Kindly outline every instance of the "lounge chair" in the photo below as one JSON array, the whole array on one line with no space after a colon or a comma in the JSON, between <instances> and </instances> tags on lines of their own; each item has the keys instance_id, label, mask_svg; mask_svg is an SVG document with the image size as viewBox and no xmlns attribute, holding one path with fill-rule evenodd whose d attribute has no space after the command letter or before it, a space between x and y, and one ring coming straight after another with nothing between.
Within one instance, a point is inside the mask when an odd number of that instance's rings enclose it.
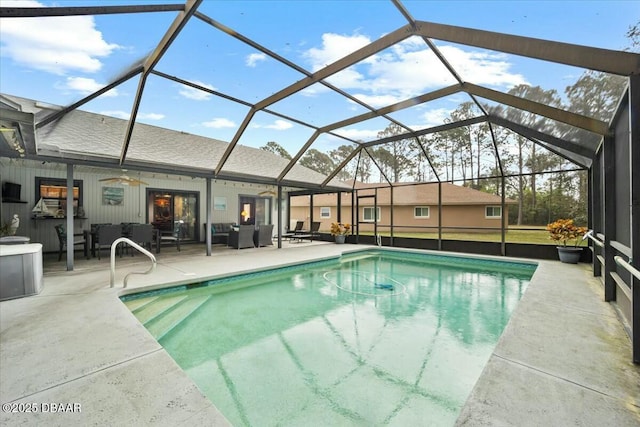
<instances>
[{"instance_id":1,"label":"lounge chair","mask_svg":"<svg viewBox=\"0 0 640 427\"><path fill-rule=\"evenodd\" d=\"M320 222L312 222L311 230L307 231L303 231L302 233L295 234L290 238L299 243L306 239L313 241L314 237L320 237L319 229L321 224Z\"/></svg>"},{"instance_id":2,"label":"lounge chair","mask_svg":"<svg viewBox=\"0 0 640 427\"><path fill-rule=\"evenodd\" d=\"M303 232L304 222L305 221L297 221L294 230L290 231L287 232L281 235L281 238L286 238L290 239L297 234L301 234Z\"/></svg>"}]
</instances>

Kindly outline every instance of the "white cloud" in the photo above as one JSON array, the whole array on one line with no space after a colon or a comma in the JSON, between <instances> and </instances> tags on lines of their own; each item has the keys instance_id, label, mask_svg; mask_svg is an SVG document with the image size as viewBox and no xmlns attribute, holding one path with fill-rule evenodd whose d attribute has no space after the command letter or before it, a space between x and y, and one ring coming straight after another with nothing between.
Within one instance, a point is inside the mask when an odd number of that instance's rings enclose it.
<instances>
[{"instance_id":1,"label":"white cloud","mask_svg":"<svg viewBox=\"0 0 640 427\"><path fill-rule=\"evenodd\" d=\"M272 124L264 125L259 124L255 123L251 124L250 127L255 129L262 128L277 130L286 130L292 128L293 126L291 123L284 120L276 119Z\"/></svg>"},{"instance_id":2,"label":"white cloud","mask_svg":"<svg viewBox=\"0 0 640 427\"><path fill-rule=\"evenodd\" d=\"M164 119L165 115L164 114L156 113L138 113L138 118L142 119L151 120L155 121Z\"/></svg>"},{"instance_id":3,"label":"white cloud","mask_svg":"<svg viewBox=\"0 0 640 427\"><path fill-rule=\"evenodd\" d=\"M368 129L362 129L348 128L346 129L340 129L333 131L337 134L351 139L357 141L367 141L377 139L377 134L383 130L381 129L372 130Z\"/></svg>"},{"instance_id":4,"label":"white cloud","mask_svg":"<svg viewBox=\"0 0 640 427\"><path fill-rule=\"evenodd\" d=\"M314 72L324 67L370 43L371 41L368 36L358 35L348 36L331 33L326 33L322 35L322 48L312 48L306 51L303 55L311 64Z\"/></svg>"},{"instance_id":5,"label":"white cloud","mask_svg":"<svg viewBox=\"0 0 640 427\"><path fill-rule=\"evenodd\" d=\"M429 127L438 126L444 124L444 120L450 117L451 113L455 110L444 108L439 108L430 110L422 114L421 117L424 121L424 123L418 127Z\"/></svg>"},{"instance_id":6,"label":"white cloud","mask_svg":"<svg viewBox=\"0 0 640 427\"><path fill-rule=\"evenodd\" d=\"M130 112L121 111L117 110L105 110L107 111L103 111L99 112L99 114L112 117L128 120L130 117Z\"/></svg>"},{"instance_id":7,"label":"white cloud","mask_svg":"<svg viewBox=\"0 0 640 427\"><path fill-rule=\"evenodd\" d=\"M93 93L99 90L106 85L99 83L93 79L89 78L79 77L68 77L63 85L57 85L58 88L67 90L71 90L79 93L83 95L88 95ZM113 88L108 91L100 96L111 97L115 97L119 95L117 88Z\"/></svg>"},{"instance_id":8,"label":"white cloud","mask_svg":"<svg viewBox=\"0 0 640 427\"><path fill-rule=\"evenodd\" d=\"M457 82L453 76L427 46L421 38L414 36L383 51L369 57L327 79L331 83L344 90L358 92L355 96L375 107L384 106L453 84ZM513 64L509 62L506 55L474 49L441 44L439 49L463 79L477 84L506 89L519 84L528 83L521 74L511 71ZM361 35L348 36L333 34L324 34L322 38L322 46L309 49L303 55L315 71L369 43L369 38ZM302 93L309 96L317 94L324 90L320 87L306 88Z\"/></svg>"},{"instance_id":9,"label":"white cloud","mask_svg":"<svg viewBox=\"0 0 640 427\"><path fill-rule=\"evenodd\" d=\"M322 35L322 48L312 48L303 53L303 57L309 61L314 72L359 49L369 44L371 41L369 37L361 35L348 36L331 33L326 33ZM351 88L362 87L364 78L366 77L352 67L341 71L327 80L331 83L341 88ZM305 95L313 95L314 91L306 91Z\"/></svg>"},{"instance_id":10,"label":"white cloud","mask_svg":"<svg viewBox=\"0 0 640 427\"><path fill-rule=\"evenodd\" d=\"M180 86L179 94L186 98L198 101L205 101L210 99L213 95L207 92L189 86L181 85ZM190 81L195 84L211 90L216 90L216 88L209 84L198 81Z\"/></svg>"},{"instance_id":11,"label":"white cloud","mask_svg":"<svg viewBox=\"0 0 640 427\"><path fill-rule=\"evenodd\" d=\"M394 104L403 100L403 98L390 94L376 95L358 94L354 94L354 97L373 107L377 108L386 106Z\"/></svg>"},{"instance_id":12,"label":"white cloud","mask_svg":"<svg viewBox=\"0 0 640 427\"><path fill-rule=\"evenodd\" d=\"M94 18L90 16L67 16L63 17L29 18L10 18L0 19L0 37L3 55L23 66L44 71L55 74L64 75L71 71L77 71L92 73L99 71L102 66L101 58L108 56L115 50L121 47L116 44L108 43L102 38L102 33L95 28ZM6 0L2 2L2 7L45 7L41 3L29 0L23 1L16 1Z\"/></svg>"},{"instance_id":13,"label":"white cloud","mask_svg":"<svg viewBox=\"0 0 640 427\"><path fill-rule=\"evenodd\" d=\"M268 57L263 53L252 53L246 57L246 65L250 67L254 67L258 64L257 63L261 61L265 61Z\"/></svg>"},{"instance_id":14,"label":"white cloud","mask_svg":"<svg viewBox=\"0 0 640 427\"><path fill-rule=\"evenodd\" d=\"M280 120L278 119L272 124L264 126L265 128L277 130L284 130L292 128L293 126L291 123L284 120Z\"/></svg>"},{"instance_id":15,"label":"white cloud","mask_svg":"<svg viewBox=\"0 0 640 427\"><path fill-rule=\"evenodd\" d=\"M452 46L442 46L439 49L463 78L476 84L506 88L510 88L520 84L529 84L524 76L520 74L510 72L511 65L506 54L474 51L470 48L465 50Z\"/></svg>"},{"instance_id":16,"label":"white cloud","mask_svg":"<svg viewBox=\"0 0 640 427\"><path fill-rule=\"evenodd\" d=\"M228 119L224 118L215 118L210 121L204 122L203 121L203 126L210 128L235 128L237 125L232 121Z\"/></svg>"}]
</instances>

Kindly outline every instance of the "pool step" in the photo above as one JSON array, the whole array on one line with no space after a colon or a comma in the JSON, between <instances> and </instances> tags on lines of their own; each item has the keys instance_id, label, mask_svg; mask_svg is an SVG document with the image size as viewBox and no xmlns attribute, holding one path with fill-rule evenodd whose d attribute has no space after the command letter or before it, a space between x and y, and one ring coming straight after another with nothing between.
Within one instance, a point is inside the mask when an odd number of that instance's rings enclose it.
<instances>
[{"instance_id":1,"label":"pool step","mask_svg":"<svg viewBox=\"0 0 640 427\"><path fill-rule=\"evenodd\" d=\"M178 296L158 298L157 300L152 303L146 305L134 313L140 322L145 325L149 322L172 308L188 297L185 295L178 295Z\"/></svg>"},{"instance_id":2,"label":"pool step","mask_svg":"<svg viewBox=\"0 0 640 427\"><path fill-rule=\"evenodd\" d=\"M134 313L138 311L148 304L149 304L158 299L158 296L151 296L153 297L139 298L133 300L125 301L124 303L127 307L131 311Z\"/></svg>"},{"instance_id":3,"label":"pool step","mask_svg":"<svg viewBox=\"0 0 640 427\"><path fill-rule=\"evenodd\" d=\"M211 295L202 295L204 296L191 297L172 307L170 312L166 311L164 315L148 322L145 326L157 340L159 340L188 317L207 301L211 298Z\"/></svg>"}]
</instances>

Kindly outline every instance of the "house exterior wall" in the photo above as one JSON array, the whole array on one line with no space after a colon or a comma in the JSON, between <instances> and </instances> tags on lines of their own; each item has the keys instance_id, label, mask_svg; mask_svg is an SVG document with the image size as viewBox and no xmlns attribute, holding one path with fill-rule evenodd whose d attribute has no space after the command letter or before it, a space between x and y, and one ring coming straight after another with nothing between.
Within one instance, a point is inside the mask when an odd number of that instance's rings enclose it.
<instances>
[{"instance_id":1,"label":"house exterior wall","mask_svg":"<svg viewBox=\"0 0 640 427\"><path fill-rule=\"evenodd\" d=\"M86 219L74 218L74 229L76 233L90 229L92 223L147 222L146 188L195 192L199 193L199 224L193 224L194 230L198 230L199 240L204 242L203 225L206 221L206 180L201 178L180 177L163 174L143 175L141 179L149 184L137 187L108 184L98 181L103 178L118 176L122 174L121 170L96 169L97 172L88 172L74 171L74 180L83 180L83 207ZM20 219L17 235L30 237L32 242L42 243L44 252L58 252L58 240L54 226L66 222L66 218L32 219L32 209L40 198L35 187L35 177L66 179L66 165L22 160L9 160L5 158L0 160L0 181L21 184L21 199L28 203L16 203L0 202L0 219L3 224L11 219L14 214L18 214ZM214 180L212 184L212 195L226 197L226 210L212 210L212 222L236 222L238 218L238 194L256 195L267 187L260 185ZM102 187L120 187L124 189L124 201L122 205L102 205ZM272 197L272 222L277 222L276 203ZM137 177L137 173L133 172L129 176Z\"/></svg>"},{"instance_id":2,"label":"house exterior wall","mask_svg":"<svg viewBox=\"0 0 640 427\"><path fill-rule=\"evenodd\" d=\"M446 205L442 207L443 224L443 228L450 227L467 227L459 230L450 229L442 231L472 232L480 232L499 231L501 226L501 218L485 218L485 206L500 206L498 205ZM437 230L438 224L438 207L427 205L405 206L394 206L393 216L394 224L394 233L407 232L433 232ZM314 205L313 214L313 221L321 221L320 232L329 232L331 223L337 221L337 207L326 205ZM309 206L291 206L291 217L293 224L297 220L305 220L305 228L308 229L310 221ZM390 206L380 206L380 219L378 223L378 230L382 232L389 232L391 223ZM352 223L351 205L342 205L341 219L343 223ZM429 218L414 218L414 210L415 206L429 206ZM374 228L373 224L360 224L360 232L372 232ZM330 218L321 218L320 213L322 207L330 208ZM359 206L359 219L363 222L363 206ZM504 214L508 215L508 206L506 206ZM488 228L495 228L495 230L485 230Z\"/></svg>"}]
</instances>

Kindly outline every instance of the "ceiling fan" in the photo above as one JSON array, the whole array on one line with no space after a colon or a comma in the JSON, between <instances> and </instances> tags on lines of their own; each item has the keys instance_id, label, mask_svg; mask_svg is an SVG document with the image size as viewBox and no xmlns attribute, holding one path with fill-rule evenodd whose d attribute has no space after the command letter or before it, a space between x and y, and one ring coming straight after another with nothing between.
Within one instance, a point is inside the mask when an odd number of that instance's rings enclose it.
<instances>
[{"instance_id":1,"label":"ceiling fan","mask_svg":"<svg viewBox=\"0 0 640 427\"><path fill-rule=\"evenodd\" d=\"M122 170L123 174L117 177L103 178L98 181L105 182L112 184L119 184L123 185L128 186L149 185L147 183L138 179L132 178L126 175L126 170Z\"/></svg>"}]
</instances>

